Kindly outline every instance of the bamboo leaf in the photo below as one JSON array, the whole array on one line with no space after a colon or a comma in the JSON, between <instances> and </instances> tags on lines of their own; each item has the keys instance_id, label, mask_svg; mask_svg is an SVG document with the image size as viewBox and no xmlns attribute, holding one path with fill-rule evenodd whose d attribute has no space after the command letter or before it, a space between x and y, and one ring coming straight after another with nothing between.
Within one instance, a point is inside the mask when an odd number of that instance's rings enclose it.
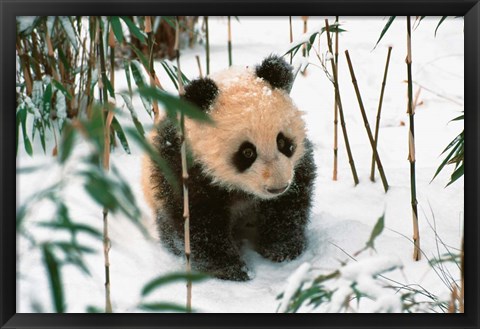
<instances>
[{"instance_id":1,"label":"bamboo leaf","mask_svg":"<svg viewBox=\"0 0 480 329\"><path fill-rule=\"evenodd\" d=\"M121 16L121 19L125 22L129 29L132 34L138 39L139 39L142 44L146 44L146 40L145 37L142 32L133 22L129 17L125 16Z\"/></svg>"},{"instance_id":2,"label":"bamboo leaf","mask_svg":"<svg viewBox=\"0 0 480 329\"><path fill-rule=\"evenodd\" d=\"M462 163L454 172L451 176L451 178L450 182L446 185L446 187L450 185L456 181L457 180L464 175L464 164Z\"/></svg>"},{"instance_id":3,"label":"bamboo leaf","mask_svg":"<svg viewBox=\"0 0 480 329\"><path fill-rule=\"evenodd\" d=\"M72 99L72 96L62 84L58 81L54 79L52 79L52 81L55 87L59 90L70 100Z\"/></svg>"},{"instance_id":4,"label":"bamboo leaf","mask_svg":"<svg viewBox=\"0 0 480 329\"><path fill-rule=\"evenodd\" d=\"M60 143L59 158L61 164L63 164L69 157L73 149L73 146L75 138L75 134L76 132L70 124L66 123L63 129L62 134L62 138Z\"/></svg>"},{"instance_id":5,"label":"bamboo leaf","mask_svg":"<svg viewBox=\"0 0 480 329\"><path fill-rule=\"evenodd\" d=\"M55 311L58 313L64 313L65 309L64 300L63 288L61 278L59 266L59 262L54 254L51 249L51 245L47 244L43 244L42 247L43 262L47 270L53 302L54 302Z\"/></svg>"},{"instance_id":6,"label":"bamboo leaf","mask_svg":"<svg viewBox=\"0 0 480 329\"><path fill-rule=\"evenodd\" d=\"M120 94L122 97L126 105L130 112L132 120L138 132L143 136L145 135L145 132L143 127L140 121L139 121L131 100L128 95L124 94Z\"/></svg>"},{"instance_id":7,"label":"bamboo leaf","mask_svg":"<svg viewBox=\"0 0 480 329\"><path fill-rule=\"evenodd\" d=\"M440 26L445 20L448 16L442 16L442 17L439 22L435 30L435 33L434 34L436 38L437 31Z\"/></svg>"},{"instance_id":8,"label":"bamboo leaf","mask_svg":"<svg viewBox=\"0 0 480 329\"><path fill-rule=\"evenodd\" d=\"M27 134L26 125L26 123L27 109L24 107L18 111L17 114L21 124L23 138L24 140L24 147L26 152L27 152L31 157L33 153L33 149L29 138Z\"/></svg>"},{"instance_id":9,"label":"bamboo leaf","mask_svg":"<svg viewBox=\"0 0 480 329\"><path fill-rule=\"evenodd\" d=\"M187 311L186 307L181 305L170 303L140 303L139 308L147 311L164 312L187 312Z\"/></svg>"},{"instance_id":10,"label":"bamboo leaf","mask_svg":"<svg viewBox=\"0 0 480 329\"><path fill-rule=\"evenodd\" d=\"M140 60L142 64L146 71L149 67L150 66L148 61L144 54L135 46L133 44L129 43L129 45L131 48L135 53Z\"/></svg>"},{"instance_id":11,"label":"bamboo leaf","mask_svg":"<svg viewBox=\"0 0 480 329\"><path fill-rule=\"evenodd\" d=\"M130 97L132 97L131 77L131 75L130 66L128 62L128 61L125 60L124 63L124 69L126 77L129 93Z\"/></svg>"},{"instance_id":12,"label":"bamboo leaf","mask_svg":"<svg viewBox=\"0 0 480 329\"><path fill-rule=\"evenodd\" d=\"M212 123L212 120L209 115L199 109L195 105L166 92L160 90L160 89L152 87L143 87L139 89L140 95L151 98L158 101L164 105L167 112L173 117L176 113L183 113L187 116L195 120L203 122Z\"/></svg>"},{"instance_id":13,"label":"bamboo leaf","mask_svg":"<svg viewBox=\"0 0 480 329\"><path fill-rule=\"evenodd\" d=\"M77 39L76 36L73 24L68 16L61 16L60 15L59 20L63 29L64 29L65 33L67 36L67 38L76 51L78 51Z\"/></svg>"},{"instance_id":14,"label":"bamboo leaf","mask_svg":"<svg viewBox=\"0 0 480 329\"><path fill-rule=\"evenodd\" d=\"M207 274L197 273L174 273L156 278L151 281L144 286L141 293L143 297L149 294L154 290L162 286L173 283L178 282L185 282L189 281L194 282L200 282L208 278Z\"/></svg>"},{"instance_id":15,"label":"bamboo leaf","mask_svg":"<svg viewBox=\"0 0 480 329\"><path fill-rule=\"evenodd\" d=\"M394 20L395 20L396 16L390 16L380 35L380 36L375 45L374 49L375 49L383 37L390 27Z\"/></svg>"},{"instance_id":16,"label":"bamboo leaf","mask_svg":"<svg viewBox=\"0 0 480 329\"><path fill-rule=\"evenodd\" d=\"M124 39L123 32L120 20L118 16L110 16L110 22L115 36L119 43L123 43Z\"/></svg>"},{"instance_id":17,"label":"bamboo leaf","mask_svg":"<svg viewBox=\"0 0 480 329\"><path fill-rule=\"evenodd\" d=\"M124 132L121 126L116 117L114 117L111 124L112 127L117 134L118 137L124 149L127 154L131 154L130 148L126 137Z\"/></svg>"},{"instance_id":18,"label":"bamboo leaf","mask_svg":"<svg viewBox=\"0 0 480 329\"><path fill-rule=\"evenodd\" d=\"M377 237L381 234L384 228L384 214L382 214L382 215L377 221L371 233L371 235L369 239L366 244L367 249L368 248L371 248L375 250L374 246L374 242Z\"/></svg>"}]
</instances>

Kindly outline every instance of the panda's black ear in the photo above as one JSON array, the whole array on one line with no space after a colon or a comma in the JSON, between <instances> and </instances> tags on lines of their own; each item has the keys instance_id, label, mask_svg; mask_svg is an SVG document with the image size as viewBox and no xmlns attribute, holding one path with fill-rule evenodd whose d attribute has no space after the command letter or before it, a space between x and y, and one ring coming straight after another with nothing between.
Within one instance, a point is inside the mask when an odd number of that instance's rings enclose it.
<instances>
[{"instance_id":1,"label":"panda's black ear","mask_svg":"<svg viewBox=\"0 0 480 329\"><path fill-rule=\"evenodd\" d=\"M207 111L214 102L219 93L219 89L213 80L207 77L205 78L200 78L193 80L187 85L185 87L185 92L183 98L196 105L204 111Z\"/></svg>"},{"instance_id":2,"label":"panda's black ear","mask_svg":"<svg viewBox=\"0 0 480 329\"><path fill-rule=\"evenodd\" d=\"M294 79L293 72L293 67L284 60L283 58L276 55L270 55L269 57L265 58L261 64L257 66L255 71L257 76L263 79L268 82L274 88L278 88L283 89L289 91Z\"/></svg>"}]
</instances>

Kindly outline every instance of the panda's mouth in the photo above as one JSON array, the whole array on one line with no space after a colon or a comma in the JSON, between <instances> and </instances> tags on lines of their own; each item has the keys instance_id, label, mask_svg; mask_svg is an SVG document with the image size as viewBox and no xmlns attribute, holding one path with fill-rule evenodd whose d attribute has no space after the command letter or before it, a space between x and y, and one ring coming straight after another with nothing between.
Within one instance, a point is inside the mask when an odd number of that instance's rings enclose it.
<instances>
[{"instance_id":1,"label":"panda's mouth","mask_svg":"<svg viewBox=\"0 0 480 329\"><path fill-rule=\"evenodd\" d=\"M274 195L278 195L283 193L288 189L289 185L290 184L288 184L284 186L279 188L266 188L266 190L269 194Z\"/></svg>"}]
</instances>

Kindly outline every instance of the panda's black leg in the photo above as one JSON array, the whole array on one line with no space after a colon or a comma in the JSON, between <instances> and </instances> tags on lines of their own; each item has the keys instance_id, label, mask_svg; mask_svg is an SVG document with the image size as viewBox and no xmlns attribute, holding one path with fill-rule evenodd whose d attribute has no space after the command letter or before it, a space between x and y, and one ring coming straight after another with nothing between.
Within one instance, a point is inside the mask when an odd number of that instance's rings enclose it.
<instances>
[{"instance_id":1,"label":"panda's black leg","mask_svg":"<svg viewBox=\"0 0 480 329\"><path fill-rule=\"evenodd\" d=\"M261 207L261 213L258 225L258 232L257 251L263 256L276 262L280 262L297 258L304 250L306 246L305 228L308 221L308 210L304 209L292 208L291 199L287 198L282 198L277 200L263 203Z\"/></svg>"},{"instance_id":2,"label":"panda's black leg","mask_svg":"<svg viewBox=\"0 0 480 329\"><path fill-rule=\"evenodd\" d=\"M208 273L218 278L227 280L244 281L250 279L248 275L246 266L240 255L240 252L231 235L231 230L229 220L228 213L219 209L218 205L208 204L204 204L191 207L191 218L190 225L192 265L197 270Z\"/></svg>"},{"instance_id":3,"label":"panda's black leg","mask_svg":"<svg viewBox=\"0 0 480 329\"><path fill-rule=\"evenodd\" d=\"M297 166L292 184L288 190L282 195L276 198L262 201L260 205L260 212L257 225L258 231L257 251L266 258L279 262L296 258L302 253L306 246L305 229L309 218L313 188L313 184L316 169L313 158L312 146L307 139L305 142L305 154Z\"/></svg>"}]
</instances>

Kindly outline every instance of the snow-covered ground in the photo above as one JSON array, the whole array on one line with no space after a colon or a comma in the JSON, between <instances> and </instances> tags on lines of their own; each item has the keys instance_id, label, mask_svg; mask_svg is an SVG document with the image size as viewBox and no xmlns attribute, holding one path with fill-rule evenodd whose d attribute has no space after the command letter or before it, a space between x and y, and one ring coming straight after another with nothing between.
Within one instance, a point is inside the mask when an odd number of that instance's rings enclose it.
<instances>
[{"instance_id":1,"label":"snow-covered ground","mask_svg":"<svg viewBox=\"0 0 480 329\"><path fill-rule=\"evenodd\" d=\"M415 117L416 143L417 192L421 245L424 255L418 263L412 260L412 217L410 203L410 178L408 156L408 131L406 69L406 18L398 17L375 50L373 48L386 22L383 18L361 18L341 17L340 22L347 31L340 36L339 73L342 100L351 146L360 181L358 186L354 186L339 124L339 181L332 181L333 155L333 88L323 71L312 65L308 67L306 75L298 75L291 94L298 107L305 111L309 137L315 145L315 158L318 168L313 210L308 230L308 249L295 261L277 264L265 259L245 246L243 255L255 275L251 281L238 283L213 279L193 285L193 307L200 312L275 312L280 302L276 298L284 289L290 275L308 261L314 274L332 270L365 245L378 218L385 212L385 230L375 243L377 254L368 250L361 258L382 256L402 261L403 269L386 275L405 284L420 285L437 296L448 297L448 288L428 264L428 260L445 252L442 246L438 252L435 232L455 253L460 246L463 228L464 190L463 178L445 189L451 170L448 166L434 181L430 182L443 157L438 157L448 143L463 129L463 122L448 122L463 111L464 91L464 54L463 19L447 19L433 36L439 17L425 18L412 34L414 92L423 85ZM149 229L153 238L147 240L130 221L121 215L112 216L110 222L112 245L110 254L112 299L114 312L136 312L142 286L156 276L184 269L184 260L172 255L158 243L153 218L143 198L140 185L140 150L131 142L132 154L128 155L120 147L113 152L112 161L131 185L143 212L141 220ZM279 53L287 48L289 37L288 17L278 18L239 17L240 21L232 20L233 59L235 65L254 65L271 53ZM80 237L99 252L87 256L86 261L92 273L89 278L70 266L63 267L67 312L85 312L88 305L102 307L104 298L104 268L101 242ZM52 310L47 278L39 250L31 249L25 240L18 239L18 269L17 312L32 312L34 304L42 304L45 312ZM376 184L369 180L372 153L343 52L348 49L353 63L370 124L374 126L388 45L393 47L382 113L378 149L391 189L385 194L378 175ZM17 175L17 203L22 204L26 198L75 168L75 156L87 152L88 148L83 142L76 149L76 153L66 168L60 168L50 156L43 155L40 145L34 145L35 157L29 157L20 146L17 167L43 164L44 168L29 174ZM84 192L78 179L70 179L66 191L71 215L74 220L101 228L101 208L92 202ZM211 72L228 67L226 17L210 18L211 45ZM149 300L184 304L186 293L185 285L179 283L163 287L150 296ZM190 79L198 75L195 55L205 58L204 48L199 44L193 49L182 50L182 70ZM38 206L25 223L40 241L49 239L48 231L35 227L34 223L42 219L49 219L51 208L46 204ZM133 99L142 123L148 126L151 122L138 98ZM173 92L174 88L159 63L157 69L163 85ZM127 89L123 71L116 73L116 90ZM294 37L301 38L303 25L299 17L294 17ZM322 26L324 17L309 19L309 27ZM456 280L460 275L457 266L446 265ZM319 53L325 54L326 42L323 34ZM311 63L319 64L312 52ZM118 105L123 106L121 97L117 97ZM127 115L119 120L130 121Z\"/></svg>"}]
</instances>

